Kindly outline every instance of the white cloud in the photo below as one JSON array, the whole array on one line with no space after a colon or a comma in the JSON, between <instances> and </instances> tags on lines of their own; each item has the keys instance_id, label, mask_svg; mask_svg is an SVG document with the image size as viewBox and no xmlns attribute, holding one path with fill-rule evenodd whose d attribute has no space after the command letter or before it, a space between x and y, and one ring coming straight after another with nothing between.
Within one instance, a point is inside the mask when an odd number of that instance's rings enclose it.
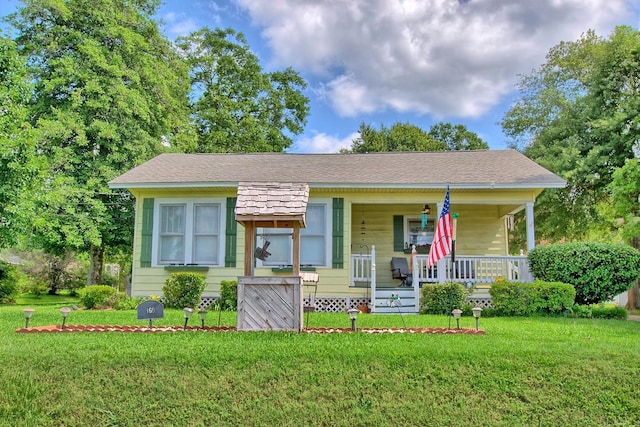
<instances>
[{"instance_id":1,"label":"white cloud","mask_svg":"<svg viewBox=\"0 0 640 427\"><path fill-rule=\"evenodd\" d=\"M528 73L543 62L548 50L563 40L575 40L589 28L604 36L632 14L629 0L392 0L343 0L325 1L303 0L237 0L240 6L245 8L262 31L272 50L274 65L290 66L317 81L327 101L338 114L348 117L388 110L426 114L436 117L479 117L513 90L519 74Z\"/></svg>"},{"instance_id":2,"label":"white cloud","mask_svg":"<svg viewBox=\"0 0 640 427\"><path fill-rule=\"evenodd\" d=\"M165 24L164 27L167 35L173 38L183 36L189 35L190 33L199 29L198 24L194 20L183 13L178 13L170 12L165 14L162 18Z\"/></svg>"},{"instance_id":3,"label":"white cloud","mask_svg":"<svg viewBox=\"0 0 640 427\"><path fill-rule=\"evenodd\" d=\"M342 139L323 133L316 133L311 136L304 136L298 139L293 145L291 152L312 153L337 153L342 148L350 148L353 140L360 135L357 133L353 133Z\"/></svg>"}]
</instances>

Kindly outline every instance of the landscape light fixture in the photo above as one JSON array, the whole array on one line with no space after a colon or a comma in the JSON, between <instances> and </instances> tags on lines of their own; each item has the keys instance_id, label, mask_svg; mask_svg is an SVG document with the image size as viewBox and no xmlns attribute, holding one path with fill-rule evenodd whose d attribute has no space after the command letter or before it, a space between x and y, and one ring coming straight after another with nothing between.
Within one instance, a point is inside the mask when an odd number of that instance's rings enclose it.
<instances>
[{"instance_id":1,"label":"landscape light fixture","mask_svg":"<svg viewBox=\"0 0 640 427\"><path fill-rule=\"evenodd\" d=\"M357 330L356 325L356 321L358 310L354 308L350 308L350 309L346 311L348 312L351 322L351 327L352 331L356 331Z\"/></svg>"},{"instance_id":2,"label":"landscape light fixture","mask_svg":"<svg viewBox=\"0 0 640 427\"><path fill-rule=\"evenodd\" d=\"M207 311L203 309L203 310L198 311L198 314L200 318L201 322L201 325L203 329L205 326L205 319L207 312Z\"/></svg>"},{"instance_id":3,"label":"landscape light fixture","mask_svg":"<svg viewBox=\"0 0 640 427\"><path fill-rule=\"evenodd\" d=\"M454 309L452 312L453 315L456 321L456 329L460 329L460 319L462 312L462 310L458 309Z\"/></svg>"},{"instance_id":4,"label":"landscape light fixture","mask_svg":"<svg viewBox=\"0 0 640 427\"><path fill-rule=\"evenodd\" d=\"M72 310L68 307L64 307L60 309L63 319L62 325L62 329L65 329L66 321L67 318L69 313Z\"/></svg>"},{"instance_id":5,"label":"landscape light fixture","mask_svg":"<svg viewBox=\"0 0 640 427\"><path fill-rule=\"evenodd\" d=\"M25 308L23 310L25 321L25 328L28 328L30 318L31 318L35 310L32 308Z\"/></svg>"},{"instance_id":6,"label":"landscape light fixture","mask_svg":"<svg viewBox=\"0 0 640 427\"><path fill-rule=\"evenodd\" d=\"M184 313L185 321L184 325L183 330L186 330L187 329L187 325L190 318L194 311L193 309L189 307L186 307L183 309Z\"/></svg>"},{"instance_id":7,"label":"landscape light fixture","mask_svg":"<svg viewBox=\"0 0 640 427\"><path fill-rule=\"evenodd\" d=\"M479 328L479 319L481 316L482 308L477 306L473 308L472 309L473 315L475 319L476 323L476 330L480 329Z\"/></svg>"}]
</instances>

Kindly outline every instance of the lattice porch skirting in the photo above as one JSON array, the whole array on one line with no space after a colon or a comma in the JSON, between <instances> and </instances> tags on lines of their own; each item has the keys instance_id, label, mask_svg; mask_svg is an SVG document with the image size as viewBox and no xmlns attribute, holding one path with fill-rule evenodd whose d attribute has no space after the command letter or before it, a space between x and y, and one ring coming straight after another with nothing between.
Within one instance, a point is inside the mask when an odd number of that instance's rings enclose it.
<instances>
[{"instance_id":1,"label":"lattice porch skirting","mask_svg":"<svg viewBox=\"0 0 640 427\"><path fill-rule=\"evenodd\" d=\"M357 308L362 304L366 304L370 305L371 299L367 297L314 297L304 296L304 306L310 306L315 304L316 312L345 312L350 308ZM468 301L470 304L484 308L492 308L491 298L469 298ZM207 309L214 304L219 297L217 296L203 296L199 309Z\"/></svg>"}]
</instances>

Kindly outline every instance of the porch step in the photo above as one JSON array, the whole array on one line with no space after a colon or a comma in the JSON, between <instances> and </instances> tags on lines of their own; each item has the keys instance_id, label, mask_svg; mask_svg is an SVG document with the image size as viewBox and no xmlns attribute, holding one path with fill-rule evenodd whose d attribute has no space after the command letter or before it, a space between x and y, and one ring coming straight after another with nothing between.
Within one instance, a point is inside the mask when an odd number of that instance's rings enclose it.
<instances>
[{"instance_id":1,"label":"porch step","mask_svg":"<svg viewBox=\"0 0 640 427\"><path fill-rule=\"evenodd\" d=\"M374 313L417 313L418 311L417 302L415 296L415 292L413 288L377 288L376 291L375 306Z\"/></svg>"}]
</instances>

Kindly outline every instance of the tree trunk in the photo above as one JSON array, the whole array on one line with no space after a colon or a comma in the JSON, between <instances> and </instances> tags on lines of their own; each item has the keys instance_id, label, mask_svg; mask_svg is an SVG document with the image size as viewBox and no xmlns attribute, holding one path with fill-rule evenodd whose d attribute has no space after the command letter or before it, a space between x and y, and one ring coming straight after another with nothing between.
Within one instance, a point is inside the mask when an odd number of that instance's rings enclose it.
<instances>
[{"instance_id":1,"label":"tree trunk","mask_svg":"<svg viewBox=\"0 0 640 427\"><path fill-rule=\"evenodd\" d=\"M63 274L68 264L67 255L66 253L64 256L48 255L48 274L50 287L49 288L49 295L56 295L62 286Z\"/></svg>"},{"instance_id":2,"label":"tree trunk","mask_svg":"<svg viewBox=\"0 0 640 427\"><path fill-rule=\"evenodd\" d=\"M102 276L104 257L104 246L91 246L90 251L90 263L87 281L87 286L94 285L100 285L102 282Z\"/></svg>"},{"instance_id":3,"label":"tree trunk","mask_svg":"<svg viewBox=\"0 0 640 427\"><path fill-rule=\"evenodd\" d=\"M632 288L628 291L627 298L627 302L625 308L630 311L633 310L640 309L640 280L637 280ZM640 250L640 236L632 238L631 245L636 249Z\"/></svg>"}]
</instances>

